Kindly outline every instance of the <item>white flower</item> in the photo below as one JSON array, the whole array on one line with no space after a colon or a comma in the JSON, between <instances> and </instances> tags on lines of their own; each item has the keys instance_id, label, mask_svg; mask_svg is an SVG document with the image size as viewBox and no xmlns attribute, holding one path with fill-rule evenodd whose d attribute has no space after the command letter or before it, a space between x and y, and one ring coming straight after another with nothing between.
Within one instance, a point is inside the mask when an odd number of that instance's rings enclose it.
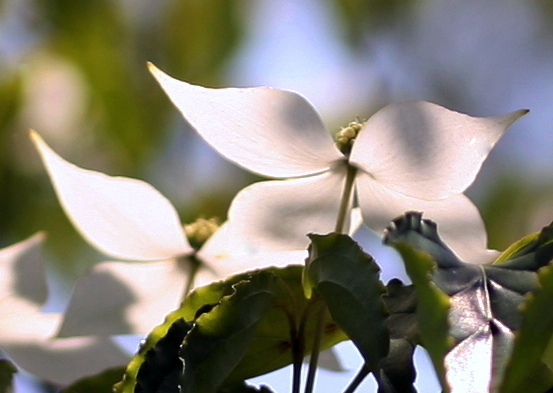
<instances>
[{"instance_id":1,"label":"white flower","mask_svg":"<svg viewBox=\"0 0 553 393\"><path fill-rule=\"evenodd\" d=\"M61 203L67 215L84 238L93 246L108 255L125 261L109 261L98 264L77 282L58 336L65 337L84 335L145 334L162 322L166 314L178 307L186 291L189 274L199 261L199 265L194 277L194 287L241 272L269 266L283 266L293 263L302 263L305 256L305 251L287 251L264 254L262 259L251 244L240 241L228 223L215 232L199 250L194 250L187 238L176 211L169 201L150 185L142 181L123 177L114 177L98 172L80 168L64 160L51 149L36 132L31 132L31 137L40 153Z\"/></svg>"},{"instance_id":2,"label":"white flower","mask_svg":"<svg viewBox=\"0 0 553 393\"><path fill-rule=\"evenodd\" d=\"M125 353L107 337L87 337L56 339L55 335L62 318L61 313L44 313L41 309L47 297L47 289L41 255L42 234L38 234L24 241L0 250L0 275L2 282L0 289L0 349L7 353L18 366L38 377L57 384L65 385L79 378L97 373L110 367L121 366L128 362L130 356Z\"/></svg>"},{"instance_id":3,"label":"white flower","mask_svg":"<svg viewBox=\"0 0 553 393\"><path fill-rule=\"evenodd\" d=\"M463 260L481 261L491 258L486 249L487 238L483 222L477 209L463 193L473 181L489 152L507 128L527 111L521 110L499 117L478 118L458 113L428 102L414 101L389 105L379 111L364 123L348 154L343 154L336 146L313 107L300 95L267 87L211 89L189 84L172 78L150 64L150 70L184 117L211 146L229 160L250 171L272 178L283 179L257 183L242 190L234 200L229 213L229 220L239 226L238 231L245 234L263 234L268 249L297 249L305 245L305 234L311 232L325 233L333 230L347 174L355 170L355 185L357 201L366 225L380 233L393 218L409 210L423 211L426 217L439 223L441 236Z\"/></svg>"}]
</instances>

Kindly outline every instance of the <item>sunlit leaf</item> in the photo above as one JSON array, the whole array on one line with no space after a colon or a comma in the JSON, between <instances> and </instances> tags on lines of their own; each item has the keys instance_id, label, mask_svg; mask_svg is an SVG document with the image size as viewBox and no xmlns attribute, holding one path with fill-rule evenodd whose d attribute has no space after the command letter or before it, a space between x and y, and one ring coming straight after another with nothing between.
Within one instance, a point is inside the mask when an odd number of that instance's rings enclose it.
<instances>
[{"instance_id":1,"label":"sunlit leaf","mask_svg":"<svg viewBox=\"0 0 553 393\"><path fill-rule=\"evenodd\" d=\"M524 237L506 249L493 264L500 266L507 266L512 269L529 270L536 270L550 262L553 256L553 223L548 226L544 227L541 231Z\"/></svg>"},{"instance_id":2,"label":"sunlit leaf","mask_svg":"<svg viewBox=\"0 0 553 393\"><path fill-rule=\"evenodd\" d=\"M180 353L185 364L184 373L181 379L182 392L216 392L233 370L244 354L253 336L256 327L273 300L273 295L270 290L272 275L261 273L253 276L250 281L244 281L235 285L235 293L226 299L222 299L218 306L207 312L200 315L196 321L194 327L186 337Z\"/></svg>"},{"instance_id":3,"label":"sunlit leaf","mask_svg":"<svg viewBox=\"0 0 553 393\"><path fill-rule=\"evenodd\" d=\"M147 362L147 353L158 345L168 335L172 335L171 329L179 321L189 321L194 325L181 341L182 347L179 352L180 343L171 353L174 365L160 372L168 382L178 372L180 357L185 364L181 379L181 386L187 391L215 392L220 389L238 386L246 379L275 370L292 362L292 340L299 338L290 335L297 330L302 318L312 305L304 296L301 280L303 267L298 265L284 268L272 268L234 276L224 281L197 288L187 296L180 309L170 314L164 323L153 330L129 365L124 380L118 387L118 392L125 393L136 392L143 375L141 370ZM327 313L325 321L322 348L327 348L347 338ZM307 320L304 333L305 354L309 354L315 330L315 321ZM155 358L150 364L157 370ZM175 343L180 339L175 335ZM196 390L200 385L202 390Z\"/></svg>"},{"instance_id":4,"label":"sunlit leaf","mask_svg":"<svg viewBox=\"0 0 553 393\"><path fill-rule=\"evenodd\" d=\"M112 393L114 384L120 380L125 370L124 366L105 370L100 374L83 378L73 383L69 386L60 391L60 393Z\"/></svg>"},{"instance_id":5,"label":"sunlit leaf","mask_svg":"<svg viewBox=\"0 0 553 393\"><path fill-rule=\"evenodd\" d=\"M414 283L417 299L417 306L416 317L422 344L428 351L445 392L449 391L445 379L445 371L443 360L454 341L448 336L449 325L448 321L449 299L431 280L432 274L436 266L434 260L425 252L416 250L406 243L394 242L394 246L400 253L405 262L407 272Z\"/></svg>"},{"instance_id":6,"label":"sunlit leaf","mask_svg":"<svg viewBox=\"0 0 553 393\"><path fill-rule=\"evenodd\" d=\"M501 386L501 392L512 393L523 391L542 392L553 386L553 357L549 347L553 337L553 314L543 310L549 310L553 296L553 266L549 266L540 270L539 275L540 288L531 294L522 309L523 317L521 327L515 340L511 358L505 373L505 378Z\"/></svg>"}]
</instances>

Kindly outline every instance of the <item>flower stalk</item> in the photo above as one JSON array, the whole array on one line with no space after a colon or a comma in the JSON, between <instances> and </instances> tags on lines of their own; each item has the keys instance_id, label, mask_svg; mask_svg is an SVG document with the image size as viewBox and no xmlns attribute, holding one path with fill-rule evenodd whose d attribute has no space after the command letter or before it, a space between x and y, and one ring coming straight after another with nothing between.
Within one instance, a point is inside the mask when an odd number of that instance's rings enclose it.
<instances>
[{"instance_id":1,"label":"flower stalk","mask_svg":"<svg viewBox=\"0 0 553 393\"><path fill-rule=\"evenodd\" d=\"M337 219L335 228L335 232L340 233L344 233L345 228L346 218L349 217L351 209L351 199L353 191L355 177L357 172L357 168L348 164L347 169L347 173L346 177L343 191Z\"/></svg>"}]
</instances>

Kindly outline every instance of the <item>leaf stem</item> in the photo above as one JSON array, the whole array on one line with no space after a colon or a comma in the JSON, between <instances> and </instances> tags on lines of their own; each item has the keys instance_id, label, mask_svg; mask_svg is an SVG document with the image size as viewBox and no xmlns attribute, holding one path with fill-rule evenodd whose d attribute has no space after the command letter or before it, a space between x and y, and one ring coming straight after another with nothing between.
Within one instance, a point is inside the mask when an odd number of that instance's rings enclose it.
<instances>
[{"instance_id":1,"label":"leaf stem","mask_svg":"<svg viewBox=\"0 0 553 393\"><path fill-rule=\"evenodd\" d=\"M297 328L293 318L287 313L288 318L290 325L290 333L291 345L293 374L292 377L292 393L300 393L301 379L301 374L303 362L303 359L305 355L305 340L301 332Z\"/></svg>"},{"instance_id":2,"label":"leaf stem","mask_svg":"<svg viewBox=\"0 0 553 393\"><path fill-rule=\"evenodd\" d=\"M368 368L365 362L358 372L355 377L350 383L346 389L343 393L353 393L365 378L370 372L369 367Z\"/></svg>"},{"instance_id":3,"label":"leaf stem","mask_svg":"<svg viewBox=\"0 0 553 393\"><path fill-rule=\"evenodd\" d=\"M346 220L350 213L351 207L351 198L353 190L355 177L358 169L348 164L347 169L347 173L338 214L335 230L335 232L340 233L344 233L344 227Z\"/></svg>"},{"instance_id":4,"label":"leaf stem","mask_svg":"<svg viewBox=\"0 0 553 393\"><path fill-rule=\"evenodd\" d=\"M306 381L305 389L305 393L312 393L314 387L315 377L318 366L318 362L320 350L320 347L324 325L326 310L323 303L321 303L316 312L315 318L317 318L312 347L309 366Z\"/></svg>"}]
</instances>

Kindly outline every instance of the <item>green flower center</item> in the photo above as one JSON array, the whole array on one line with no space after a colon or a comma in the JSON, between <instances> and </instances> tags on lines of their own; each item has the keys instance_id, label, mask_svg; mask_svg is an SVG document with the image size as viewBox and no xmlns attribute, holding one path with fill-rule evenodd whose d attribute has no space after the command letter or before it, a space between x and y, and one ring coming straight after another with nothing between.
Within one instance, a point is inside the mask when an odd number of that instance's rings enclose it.
<instances>
[{"instance_id":1,"label":"green flower center","mask_svg":"<svg viewBox=\"0 0 553 393\"><path fill-rule=\"evenodd\" d=\"M220 227L218 218L212 218L208 219L202 218L198 218L194 223L188 224L184 226L184 231L187 237L190 244L195 250L199 250L203 245Z\"/></svg>"},{"instance_id":2,"label":"green flower center","mask_svg":"<svg viewBox=\"0 0 553 393\"><path fill-rule=\"evenodd\" d=\"M335 142L337 147L344 155L348 156L351 151L354 141L359 132L363 128L362 124L358 121L353 121L336 133L335 138Z\"/></svg>"}]
</instances>

